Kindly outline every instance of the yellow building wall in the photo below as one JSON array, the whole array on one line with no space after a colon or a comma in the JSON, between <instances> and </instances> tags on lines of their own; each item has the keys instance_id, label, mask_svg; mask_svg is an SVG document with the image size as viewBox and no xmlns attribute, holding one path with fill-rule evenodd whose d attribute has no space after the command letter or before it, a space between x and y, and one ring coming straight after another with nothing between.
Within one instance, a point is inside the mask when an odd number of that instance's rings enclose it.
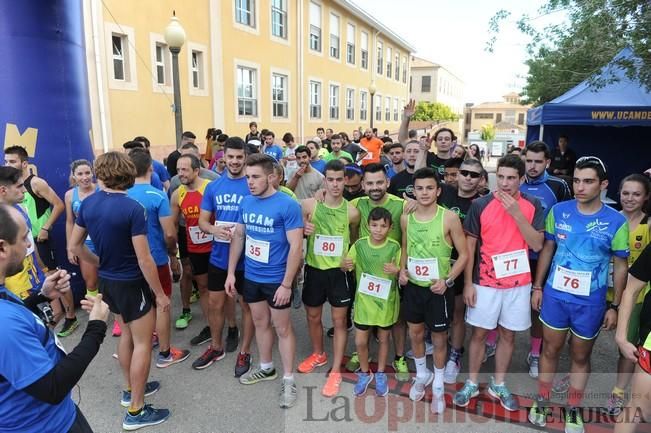
<instances>
[{"instance_id":1,"label":"yellow building wall","mask_svg":"<svg viewBox=\"0 0 651 433\"><path fill-rule=\"evenodd\" d=\"M108 108L110 112L112 135L111 148L120 148L123 143L138 135L146 135L154 146L153 153L157 155L156 147L165 147L165 150L175 145L175 121L171 106L173 102L173 92L158 93L153 90L153 82L156 69L152 62L152 45L150 39L150 32L163 34L174 9L186 33L186 42L179 55L179 68L183 129L193 131L197 136L197 143L204 143L207 128L212 127L213 112L211 96L212 92L210 39L209 0L194 0L190 2L181 2L169 0L141 0L135 1L113 0L104 0L102 8L102 18L104 22L115 23L133 28L135 39L136 56L137 90L120 90L108 88ZM193 42L204 45L208 48L204 53L205 82L210 96L193 96L189 94L190 80L188 68L190 52L187 42ZM108 50L105 57L106 67L105 73L108 78L112 72L112 54Z\"/></svg>"}]
</instances>

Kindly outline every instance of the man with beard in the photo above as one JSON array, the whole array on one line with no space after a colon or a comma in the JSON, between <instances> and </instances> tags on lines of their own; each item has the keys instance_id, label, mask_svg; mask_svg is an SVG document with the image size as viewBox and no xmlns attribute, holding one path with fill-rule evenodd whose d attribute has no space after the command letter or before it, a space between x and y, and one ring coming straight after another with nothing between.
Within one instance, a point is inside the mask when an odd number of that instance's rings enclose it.
<instances>
[{"instance_id":1,"label":"man with beard","mask_svg":"<svg viewBox=\"0 0 651 433\"><path fill-rule=\"evenodd\" d=\"M299 169L294 174L287 184L288 188L295 192L298 199L302 200L313 197L316 192L322 187L324 176L318 171L313 168L311 164L311 158L312 154L309 148L305 146L299 146L295 152L296 158L299 165Z\"/></svg>"},{"instance_id":2,"label":"man with beard","mask_svg":"<svg viewBox=\"0 0 651 433\"><path fill-rule=\"evenodd\" d=\"M340 134L336 134L331 136L331 152L323 160L327 162L337 159L346 158L352 163L353 162L353 158L351 154L347 152L342 149L343 140Z\"/></svg>"},{"instance_id":3,"label":"man with beard","mask_svg":"<svg viewBox=\"0 0 651 433\"><path fill-rule=\"evenodd\" d=\"M413 192L413 180L412 178L415 170L415 166L418 156L421 151L418 142L414 140L412 140L406 143L404 153L404 161L405 169L392 177L388 191L389 193L402 198L404 193L409 199L415 199Z\"/></svg>"},{"instance_id":4,"label":"man with beard","mask_svg":"<svg viewBox=\"0 0 651 433\"><path fill-rule=\"evenodd\" d=\"M404 148L402 144L398 143L393 143L388 146L388 151L386 152L391 162L391 163L387 168L387 174L390 180L397 174L405 170L406 166L404 159Z\"/></svg>"},{"instance_id":5,"label":"man with beard","mask_svg":"<svg viewBox=\"0 0 651 433\"><path fill-rule=\"evenodd\" d=\"M211 329L211 334L221 338L224 322L225 305L235 302L236 295L226 297L225 282L227 275L229 250L233 231L237 221L240 202L250 194L244 172L244 166L246 161L245 144L239 137L231 137L226 141L224 158L226 162L226 174L208 185L202 200L198 226L205 232L213 235L214 239L208 270L208 282L210 314L215 316L215 329ZM249 306L240 295L239 299L242 312L243 334L241 347L235 366L235 377L239 377L249 371L251 362L250 345L253 338L254 328ZM236 278L236 283L235 287L238 294L242 295L244 267L242 256L237 264L235 272ZM236 335L238 328L233 328ZM229 328L229 334L234 331Z\"/></svg>"},{"instance_id":6,"label":"man with beard","mask_svg":"<svg viewBox=\"0 0 651 433\"><path fill-rule=\"evenodd\" d=\"M361 147L367 152L361 161L362 165L365 166L372 163L380 163L381 151L384 143L374 135L373 131L370 127L365 130L364 137L360 141Z\"/></svg>"},{"instance_id":7,"label":"man with beard","mask_svg":"<svg viewBox=\"0 0 651 433\"><path fill-rule=\"evenodd\" d=\"M363 189L362 184L362 178L363 172L361 168L355 164L350 164L345 167L344 183L345 181L343 195L345 199L351 201L356 198L365 196L366 194Z\"/></svg>"}]
</instances>

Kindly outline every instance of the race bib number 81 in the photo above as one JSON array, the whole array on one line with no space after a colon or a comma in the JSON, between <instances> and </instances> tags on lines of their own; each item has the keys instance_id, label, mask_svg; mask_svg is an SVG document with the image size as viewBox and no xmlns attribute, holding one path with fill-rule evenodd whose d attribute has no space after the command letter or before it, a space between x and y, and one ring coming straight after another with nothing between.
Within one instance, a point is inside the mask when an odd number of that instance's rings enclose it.
<instances>
[{"instance_id":1,"label":"race bib number 81","mask_svg":"<svg viewBox=\"0 0 651 433\"><path fill-rule=\"evenodd\" d=\"M366 273L362 273L360 280L359 288L359 292L364 294L378 298L384 300L388 299L392 282L390 280L374 276Z\"/></svg>"}]
</instances>

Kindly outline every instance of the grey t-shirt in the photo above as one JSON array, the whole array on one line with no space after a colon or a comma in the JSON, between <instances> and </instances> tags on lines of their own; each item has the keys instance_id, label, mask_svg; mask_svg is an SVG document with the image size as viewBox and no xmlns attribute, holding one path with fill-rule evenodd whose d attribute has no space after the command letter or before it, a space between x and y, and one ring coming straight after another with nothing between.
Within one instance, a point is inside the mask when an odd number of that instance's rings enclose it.
<instances>
[{"instance_id":1,"label":"grey t-shirt","mask_svg":"<svg viewBox=\"0 0 651 433\"><path fill-rule=\"evenodd\" d=\"M313 168L308 172L304 173L298 180L296 188L294 192L299 200L302 200L313 197L316 192L321 188L322 188L324 177L320 172Z\"/></svg>"},{"instance_id":2,"label":"grey t-shirt","mask_svg":"<svg viewBox=\"0 0 651 433\"><path fill-rule=\"evenodd\" d=\"M220 177L217 173L209 169L201 168L200 171L199 177L203 179L207 179L211 181L216 179ZM170 179L170 187L168 191L170 197L174 192L181 184L178 175L176 175ZM181 212L179 220L179 225L185 227L185 220L183 215Z\"/></svg>"}]
</instances>

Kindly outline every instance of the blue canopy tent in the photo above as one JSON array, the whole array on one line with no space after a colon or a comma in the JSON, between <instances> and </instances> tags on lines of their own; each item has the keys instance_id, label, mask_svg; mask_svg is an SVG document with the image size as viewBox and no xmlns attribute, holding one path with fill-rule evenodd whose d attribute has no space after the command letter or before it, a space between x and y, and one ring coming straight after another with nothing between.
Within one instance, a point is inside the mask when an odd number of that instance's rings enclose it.
<instances>
[{"instance_id":1,"label":"blue canopy tent","mask_svg":"<svg viewBox=\"0 0 651 433\"><path fill-rule=\"evenodd\" d=\"M587 80L557 98L538 107L528 110L527 121L527 142L542 140L552 147L556 146L560 134L569 137L569 145L579 157L585 155L594 155L603 159L609 170L610 185L607 192L610 197L616 197L618 185L621 179L630 173L641 172L651 167L651 92L638 82L629 78L624 70L615 62L621 59L629 59L638 64L631 48L625 48L615 56L612 62L602 69L600 76L607 80L614 76L616 80L598 89Z\"/></svg>"}]
</instances>

